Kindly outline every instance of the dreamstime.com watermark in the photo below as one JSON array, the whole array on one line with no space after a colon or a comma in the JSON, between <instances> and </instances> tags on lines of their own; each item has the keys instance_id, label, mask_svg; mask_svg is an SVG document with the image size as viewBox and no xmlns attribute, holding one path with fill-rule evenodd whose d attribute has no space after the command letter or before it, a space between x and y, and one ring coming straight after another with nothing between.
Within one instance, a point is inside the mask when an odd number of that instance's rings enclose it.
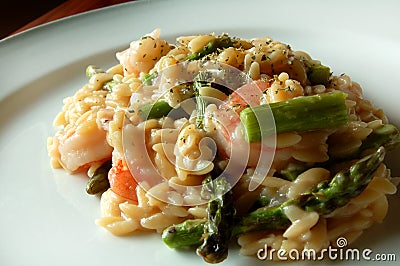
<instances>
[{"instance_id":1,"label":"dreamstime.com watermark","mask_svg":"<svg viewBox=\"0 0 400 266\"><path fill-rule=\"evenodd\" d=\"M367 248L363 249L351 248L346 248L347 244L348 244L347 239L343 237L339 237L336 241L336 247L329 246L328 248L325 248L318 252L313 249L305 249L301 251L294 249L287 250L279 249L269 248L267 244L262 248L258 250L257 255L258 259L263 260L271 260L275 258L283 261L290 260L299 260L320 261L324 260L339 261L362 261L360 260L369 261L378 261L382 262L389 261L396 261L396 254L392 253L374 253L372 249Z\"/></svg>"}]
</instances>

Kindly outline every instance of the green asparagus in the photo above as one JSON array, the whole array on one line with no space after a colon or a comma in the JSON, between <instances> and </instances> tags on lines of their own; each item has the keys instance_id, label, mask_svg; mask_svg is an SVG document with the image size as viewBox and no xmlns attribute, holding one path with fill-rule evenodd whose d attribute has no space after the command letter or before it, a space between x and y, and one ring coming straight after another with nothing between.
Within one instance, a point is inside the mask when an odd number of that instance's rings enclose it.
<instances>
[{"instance_id":1,"label":"green asparagus","mask_svg":"<svg viewBox=\"0 0 400 266\"><path fill-rule=\"evenodd\" d=\"M289 200L275 207L264 207L254 211L240 218L235 225L233 235L254 231L271 229L276 230L287 228L290 222L284 213L284 207L291 205L296 205L307 211L314 211L321 215L329 214L336 209L345 205L353 198L360 194L370 182L376 170L383 161L385 153L385 149L381 146L376 152L361 159L355 163L348 169L341 171L335 175L331 181L318 184L315 190L301 195L300 197L293 200Z\"/></svg>"},{"instance_id":2,"label":"green asparagus","mask_svg":"<svg viewBox=\"0 0 400 266\"><path fill-rule=\"evenodd\" d=\"M86 69L86 75L89 79L90 78L96 74L102 73L106 73L106 71L98 67L93 65L89 65ZM114 86L117 85L117 82L112 79L109 80L104 82L102 89L107 91L111 92Z\"/></svg>"},{"instance_id":3,"label":"green asparagus","mask_svg":"<svg viewBox=\"0 0 400 266\"><path fill-rule=\"evenodd\" d=\"M96 74L101 73L105 73L105 70L102 69L94 65L90 65L86 68L86 72L85 73L88 78L90 78Z\"/></svg>"},{"instance_id":4,"label":"green asparagus","mask_svg":"<svg viewBox=\"0 0 400 266\"><path fill-rule=\"evenodd\" d=\"M182 223L175 225L169 227L163 231L162 238L163 242L170 248L184 248L192 246L198 246L201 244L201 240L203 235L206 222L206 219L194 219L192 220L187 220Z\"/></svg>"},{"instance_id":5,"label":"green asparagus","mask_svg":"<svg viewBox=\"0 0 400 266\"><path fill-rule=\"evenodd\" d=\"M271 202L271 197L268 197L268 196L261 193L260 193L256 201L253 205L251 209L254 210L259 208L264 207L270 204Z\"/></svg>"},{"instance_id":6,"label":"green asparagus","mask_svg":"<svg viewBox=\"0 0 400 266\"><path fill-rule=\"evenodd\" d=\"M285 179L290 181L294 181L298 176L306 170L314 166L316 164L310 163L312 164L308 163L309 164L299 162L297 163L289 163L287 167L279 171L279 174Z\"/></svg>"},{"instance_id":7,"label":"green asparagus","mask_svg":"<svg viewBox=\"0 0 400 266\"><path fill-rule=\"evenodd\" d=\"M290 220L286 216L284 212L284 207L293 204L289 201L280 205L272 207L266 206L258 209L242 217L238 218L233 229L232 235L237 235L248 232L263 230L271 229L272 230L281 230L287 228L290 224Z\"/></svg>"},{"instance_id":8,"label":"green asparagus","mask_svg":"<svg viewBox=\"0 0 400 266\"><path fill-rule=\"evenodd\" d=\"M400 145L400 133L399 129L395 126L391 124L385 124L380 127L376 128L362 143L361 148L360 146L359 153L360 153L366 150L372 149L376 149L380 146L384 146L386 150L392 150L396 148Z\"/></svg>"},{"instance_id":9,"label":"green asparagus","mask_svg":"<svg viewBox=\"0 0 400 266\"><path fill-rule=\"evenodd\" d=\"M143 106L139 109L138 114L142 120L145 120L159 118L169 115L168 114L172 109L172 108L167 102L163 101L157 101L156 103L152 104L147 104Z\"/></svg>"},{"instance_id":10,"label":"green asparagus","mask_svg":"<svg viewBox=\"0 0 400 266\"><path fill-rule=\"evenodd\" d=\"M304 131L322 129L334 127L346 124L348 121L348 111L345 102L347 95L339 91L315 95L299 97L284 101L272 103L267 105L262 105L246 108L240 112L240 118L243 125L246 137L249 142L260 142L262 135L268 135L274 132L272 128L264 126L261 129L257 118L265 114L267 108L270 108L275 121L276 133L295 131Z\"/></svg>"},{"instance_id":11,"label":"green asparagus","mask_svg":"<svg viewBox=\"0 0 400 266\"><path fill-rule=\"evenodd\" d=\"M320 65L312 65L309 70L308 73L308 78L312 86L313 85L321 84L325 85L328 84L330 76L331 76L330 68L326 66Z\"/></svg>"},{"instance_id":12,"label":"green asparagus","mask_svg":"<svg viewBox=\"0 0 400 266\"><path fill-rule=\"evenodd\" d=\"M112 92L113 88L119 83L112 79L104 83L102 87L104 91L105 90L109 92Z\"/></svg>"},{"instance_id":13,"label":"green asparagus","mask_svg":"<svg viewBox=\"0 0 400 266\"><path fill-rule=\"evenodd\" d=\"M108 173L111 168L111 161L105 161L94 173L94 174L89 180L87 183L86 188L86 192L89 194L93 195L101 193L107 190L110 186L110 184L108 178Z\"/></svg>"},{"instance_id":14,"label":"green asparagus","mask_svg":"<svg viewBox=\"0 0 400 266\"><path fill-rule=\"evenodd\" d=\"M297 198L296 203L308 211L315 211L321 214L328 214L337 208L345 205L353 198L360 194L370 182L375 172L381 163L382 163L385 156L385 148L381 147L377 149L377 151L359 160L348 169L337 173L330 182L322 182L318 185L316 190L310 193L304 194L298 199Z\"/></svg>"},{"instance_id":15,"label":"green asparagus","mask_svg":"<svg viewBox=\"0 0 400 266\"><path fill-rule=\"evenodd\" d=\"M230 188L230 184L222 176L214 180L212 180L211 176L205 179L206 184L203 187L215 198L208 203L207 211L208 213L208 218L205 223L204 232L202 237L203 241L202 245L197 248L197 254L201 256L207 263L218 263L226 259L228 255L228 246L233 226L233 220L235 212L233 204L232 192Z\"/></svg>"},{"instance_id":16,"label":"green asparagus","mask_svg":"<svg viewBox=\"0 0 400 266\"><path fill-rule=\"evenodd\" d=\"M203 85L204 87L204 83L207 82L207 76L208 78L207 72L201 72L194 78L193 85L193 91L195 96L196 102L196 126L199 130L203 127L203 123L206 106L207 104L203 96L200 95L200 90Z\"/></svg>"},{"instance_id":17,"label":"green asparagus","mask_svg":"<svg viewBox=\"0 0 400 266\"><path fill-rule=\"evenodd\" d=\"M145 85L151 85L152 83L152 79L156 78L158 74L158 72L156 71L151 71L151 72L145 75L144 76L142 79L142 83Z\"/></svg>"},{"instance_id":18,"label":"green asparagus","mask_svg":"<svg viewBox=\"0 0 400 266\"><path fill-rule=\"evenodd\" d=\"M226 35L222 35L220 36L206 44L203 48L203 49L198 52L193 53L186 57L186 60L197 60L202 58L217 51L218 49L222 49L227 48L233 46L233 42L231 38Z\"/></svg>"},{"instance_id":19,"label":"green asparagus","mask_svg":"<svg viewBox=\"0 0 400 266\"><path fill-rule=\"evenodd\" d=\"M307 211L314 211L322 215L327 214L340 207L344 206L353 198L360 194L370 182L376 170L383 161L385 154L385 149L381 146L377 151L357 161L350 167L338 173L328 182L324 181L317 185L315 190L303 194L299 197L295 199L286 201L279 205L271 207L268 206L260 208L243 216L235 218L231 235L236 236L243 233L264 230L282 230L287 228L291 224L284 212L284 207L291 205L296 205ZM185 242L186 246L198 245L203 235L199 231L191 228L191 232L197 232L190 237L185 233L185 226L175 225L175 229L170 232L170 228L167 228L163 235L163 239L173 238L175 242ZM164 241L167 245L171 247L179 244ZM205 219L202 223L200 220L198 226L205 226ZM186 238L179 238L182 234ZM181 228L184 232L178 232Z\"/></svg>"}]
</instances>

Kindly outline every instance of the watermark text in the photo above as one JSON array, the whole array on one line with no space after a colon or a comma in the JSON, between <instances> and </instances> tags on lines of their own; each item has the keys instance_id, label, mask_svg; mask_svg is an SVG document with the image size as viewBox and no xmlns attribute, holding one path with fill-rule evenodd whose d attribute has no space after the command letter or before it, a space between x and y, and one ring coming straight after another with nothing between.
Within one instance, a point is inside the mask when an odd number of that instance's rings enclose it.
<instances>
[{"instance_id":1,"label":"watermark text","mask_svg":"<svg viewBox=\"0 0 400 266\"><path fill-rule=\"evenodd\" d=\"M268 260L277 259L282 261L291 260L300 260L319 261L327 259L334 261L338 260L345 261L362 261L360 260L369 261L396 261L396 253L374 253L372 249L367 248L363 249L351 248L345 248L347 245L347 239L343 237L339 237L336 242L336 247L330 246L319 251L312 249L305 249L301 250L293 249L288 250L280 249L269 248L267 244L264 245L264 248L259 249L257 253L258 259L263 260Z\"/></svg>"}]
</instances>

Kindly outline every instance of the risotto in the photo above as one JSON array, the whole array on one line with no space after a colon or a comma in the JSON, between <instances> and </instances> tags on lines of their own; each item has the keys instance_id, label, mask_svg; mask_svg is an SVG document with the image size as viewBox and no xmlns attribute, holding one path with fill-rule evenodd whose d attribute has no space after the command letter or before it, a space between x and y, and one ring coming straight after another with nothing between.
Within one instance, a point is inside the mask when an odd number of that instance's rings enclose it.
<instances>
[{"instance_id":1,"label":"risotto","mask_svg":"<svg viewBox=\"0 0 400 266\"><path fill-rule=\"evenodd\" d=\"M318 253L344 236L351 243L376 222L383 222L388 210L387 195L396 193L398 178L393 178L383 162L386 151L399 147L400 139L399 130L389 122L383 111L363 96L361 86L345 74L334 75L329 68L305 52L293 50L290 46L267 37L245 39L216 33L177 37L174 44L160 38L160 30L156 30L131 43L128 49L115 53L119 63L107 70L92 65L87 67L88 82L72 96L64 99L62 109L55 119L53 124L61 129L47 142L52 168L62 168L71 173L86 172L88 177L87 193L101 196L100 205L102 215L95 223L117 236L143 231L158 233L167 246L174 249L191 248L208 263L219 263L228 257L229 242L237 241L242 255L255 256L265 247L286 251L312 249Z\"/></svg>"}]
</instances>

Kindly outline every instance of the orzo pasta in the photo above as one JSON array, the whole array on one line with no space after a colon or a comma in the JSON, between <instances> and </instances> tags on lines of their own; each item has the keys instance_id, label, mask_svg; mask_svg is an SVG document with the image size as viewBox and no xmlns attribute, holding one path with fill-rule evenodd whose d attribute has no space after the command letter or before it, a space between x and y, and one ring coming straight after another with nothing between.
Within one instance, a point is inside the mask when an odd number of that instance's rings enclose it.
<instances>
[{"instance_id":1,"label":"orzo pasta","mask_svg":"<svg viewBox=\"0 0 400 266\"><path fill-rule=\"evenodd\" d=\"M119 63L106 71L90 65L87 69L88 82L72 96L65 99L63 108L54 120L54 125L63 128L47 141L52 167L61 167L72 173L86 171L88 176L87 193L101 195L100 206L103 215L95 222L117 236L140 231L158 232L168 246L174 248L191 247L208 262L220 262L227 257L229 241L235 239L240 246L240 254L253 256L266 245L276 249L313 249L318 252L335 242L339 236L353 241L374 223L384 221L388 208L387 195L396 193L398 179L391 176L383 161L385 151L397 147L400 141L399 130L389 122L383 111L363 97L361 86L345 74L334 75L329 68L305 52L293 50L290 46L268 37L245 39L212 33L178 37L174 44L160 38L160 30L156 30L138 40L133 41L127 49L116 54Z\"/></svg>"}]
</instances>

